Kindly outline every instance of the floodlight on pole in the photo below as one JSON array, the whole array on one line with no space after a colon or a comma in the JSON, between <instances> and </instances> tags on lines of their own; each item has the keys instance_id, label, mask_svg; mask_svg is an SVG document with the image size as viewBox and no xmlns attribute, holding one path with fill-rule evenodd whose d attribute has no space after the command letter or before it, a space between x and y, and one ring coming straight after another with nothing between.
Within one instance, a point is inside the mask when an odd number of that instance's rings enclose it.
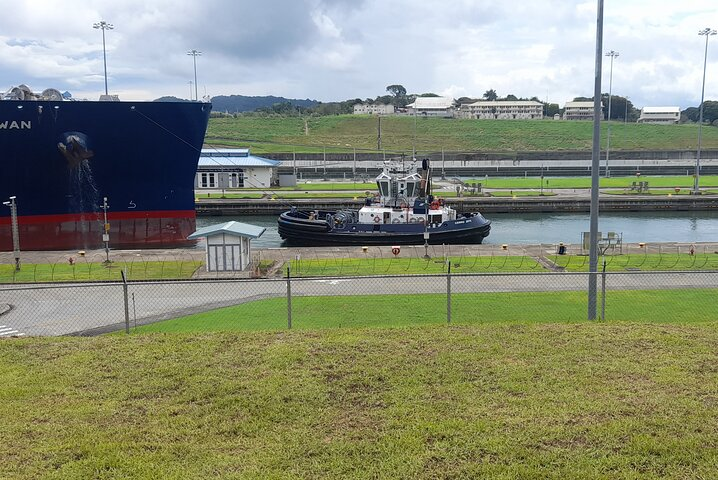
<instances>
[{"instance_id":1,"label":"floodlight on pole","mask_svg":"<svg viewBox=\"0 0 718 480\"><path fill-rule=\"evenodd\" d=\"M195 95L195 100L198 100L197 81L196 57L202 55L202 52L194 49L187 51L187 55L189 55L193 56L194 75Z\"/></svg>"},{"instance_id":2,"label":"floodlight on pole","mask_svg":"<svg viewBox=\"0 0 718 480\"><path fill-rule=\"evenodd\" d=\"M612 50L604 55L611 57L610 67L609 84L608 112L606 120L610 122L611 117L612 95L612 80L613 62L615 58L619 56L619 52L618 52ZM605 175L609 177L609 169L608 164L609 160L610 142L611 126L609 122L607 132L606 160L605 163Z\"/></svg>"},{"instance_id":3,"label":"floodlight on pole","mask_svg":"<svg viewBox=\"0 0 718 480\"><path fill-rule=\"evenodd\" d=\"M103 53L104 75L105 91L105 95L108 95L107 71L106 58L106 51L105 30L113 30L115 26L103 20L94 24L93 25L93 29L102 29Z\"/></svg>"},{"instance_id":4,"label":"floodlight on pole","mask_svg":"<svg viewBox=\"0 0 718 480\"><path fill-rule=\"evenodd\" d=\"M710 28L706 28L699 31L698 34L706 36L703 74L701 99L699 109L698 143L695 169L693 194L700 194L699 187L700 168L701 150L702 135L703 113L703 108L705 88L706 67L707 63L708 40L710 36L716 35L716 30Z\"/></svg>"},{"instance_id":5,"label":"floodlight on pole","mask_svg":"<svg viewBox=\"0 0 718 480\"><path fill-rule=\"evenodd\" d=\"M3 202L3 205L8 206L11 210L11 222L12 238L13 248L15 263L15 270L20 272L20 257L19 234L17 211L16 196L10 196L8 201Z\"/></svg>"}]
</instances>

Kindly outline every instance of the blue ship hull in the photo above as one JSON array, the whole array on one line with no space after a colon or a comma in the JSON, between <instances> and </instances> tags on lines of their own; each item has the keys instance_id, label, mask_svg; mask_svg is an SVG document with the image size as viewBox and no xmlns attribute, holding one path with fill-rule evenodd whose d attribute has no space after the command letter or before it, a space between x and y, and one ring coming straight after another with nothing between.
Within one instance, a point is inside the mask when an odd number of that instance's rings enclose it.
<instances>
[{"instance_id":1,"label":"blue ship hull","mask_svg":"<svg viewBox=\"0 0 718 480\"><path fill-rule=\"evenodd\" d=\"M105 231L103 199L107 197L110 246L128 248L181 246L189 243L186 239L195 229L194 179L211 109L209 103L179 102L0 101L0 199L6 201L11 195L16 197L21 250L54 250L102 247L102 235ZM13 250L10 209L3 206L0 212L0 250Z\"/></svg>"}]
</instances>

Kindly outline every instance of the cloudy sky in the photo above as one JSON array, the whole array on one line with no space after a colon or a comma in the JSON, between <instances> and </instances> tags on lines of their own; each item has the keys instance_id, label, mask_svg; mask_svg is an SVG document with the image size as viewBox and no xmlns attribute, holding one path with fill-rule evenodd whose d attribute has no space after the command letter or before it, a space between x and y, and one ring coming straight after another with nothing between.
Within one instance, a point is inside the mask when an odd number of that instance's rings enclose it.
<instances>
[{"instance_id":1,"label":"cloudy sky","mask_svg":"<svg viewBox=\"0 0 718 480\"><path fill-rule=\"evenodd\" d=\"M48 0L1 0L0 31L0 91L25 82L35 91L50 87L72 92L75 97L95 99L104 89L101 32L91 26L102 19L115 25L106 35L109 90L127 100L150 100L167 94L189 99L194 72L190 48L203 52L197 61L199 95L270 95L331 101L382 96L388 84L403 84L409 93L431 92L443 95L480 97L487 89L495 89L500 95L535 96L561 105L576 96L593 95L596 14L597 0L81 0L64 0L61 4ZM605 0L604 51L619 51L613 67L613 93L629 97L636 106L697 105L700 99L705 38L698 35L700 28L718 28L718 2L712 0ZM718 35L709 42L706 99L718 99ZM603 92L609 89L610 58L604 57Z\"/></svg>"}]
</instances>

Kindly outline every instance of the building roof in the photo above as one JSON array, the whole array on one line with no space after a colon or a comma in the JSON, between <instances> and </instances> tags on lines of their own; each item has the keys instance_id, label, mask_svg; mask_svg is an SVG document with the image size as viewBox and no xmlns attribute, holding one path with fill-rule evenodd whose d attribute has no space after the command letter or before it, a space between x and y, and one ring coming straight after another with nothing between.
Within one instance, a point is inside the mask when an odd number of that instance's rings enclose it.
<instances>
[{"instance_id":1,"label":"building roof","mask_svg":"<svg viewBox=\"0 0 718 480\"><path fill-rule=\"evenodd\" d=\"M207 167L265 167L267 168L279 166L282 162L252 155L251 156L249 149L202 149L199 159L198 166Z\"/></svg>"},{"instance_id":2,"label":"building roof","mask_svg":"<svg viewBox=\"0 0 718 480\"><path fill-rule=\"evenodd\" d=\"M453 106L454 100L450 97L417 97L413 103L406 105L409 107L416 109L447 109Z\"/></svg>"},{"instance_id":3,"label":"building roof","mask_svg":"<svg viewBox=\"0 0 718 480\"><path fill-rule=\"evenodd\" d=\"M462 104L462 106L524 106L543 106L543 104L539 102L535 101L494 101L480 100L473 103L467 104Z\"/></svg>"},{"instance_id":4,"label":"building roof","mask_svg":"<svg viewBox=\"0 0 718 480\"><path fill-rule=\"evenodd\" d=\"M266 230L267 228L234 221L230 221L225 223L207 226L196 231L187 237L189 239L196 239L206 237L220 233L226 233L239 236L246 237L253 239L259 238Z\"/></svg>"},{"instance_id":5,"label":"building roof","mask_svg":"<svg viewBox=\"0 0 718 480\"><path fill-rule=\"evenodd\" d=\"M667 106L669 107L643 107L641 111L642 113L659 114L673 114L680 113L680 107Z\"/></svg>"},{"instance_id":6,"label":"building roof","mask_svg":"<svg viewBox=\"0 0 718 480\"><path fill-rule=\"evenodd\" d=\"M565 107L563 108L582 108L593 107L594 103L593 101L570 101L565 103Z\"/></svg>"}]
</instances>

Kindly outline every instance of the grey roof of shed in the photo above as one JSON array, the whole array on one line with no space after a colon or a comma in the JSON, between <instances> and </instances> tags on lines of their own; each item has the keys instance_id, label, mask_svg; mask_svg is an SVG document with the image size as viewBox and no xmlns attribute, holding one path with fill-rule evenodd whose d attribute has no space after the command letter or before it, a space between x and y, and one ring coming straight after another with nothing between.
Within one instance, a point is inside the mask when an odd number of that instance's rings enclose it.
<instances>
[{"instance_id":1,"label":"grey roof of shed","mask_svg":"<svg viewBox=\"0 0 718 480\"><path fill-rule=\"evenodd\" d=\"M253 239L259 238L266 230L267 228L235 221L230 221L225 223L207 226L200 229L188 236L188 239L196 239L209 236L220 233L226 233Z\"/></svg>"}]
</instances>

